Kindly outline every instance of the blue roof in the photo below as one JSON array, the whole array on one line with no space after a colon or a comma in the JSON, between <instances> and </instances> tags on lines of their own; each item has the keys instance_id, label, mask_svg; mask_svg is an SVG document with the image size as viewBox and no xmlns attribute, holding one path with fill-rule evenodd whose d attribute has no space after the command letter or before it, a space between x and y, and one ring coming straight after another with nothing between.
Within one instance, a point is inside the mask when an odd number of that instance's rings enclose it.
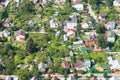
<instances>
[{"instance_id":1,"label":"blue roof","mask_svg":"<svg viewBox=\"0 0 120 80\"><path fill-rule=\"evenodd\" d=\"M109 25L110 29L114 29L115 28L115 24L117 23L113 22L109 22Z\"/></svg>"}]
</instances>

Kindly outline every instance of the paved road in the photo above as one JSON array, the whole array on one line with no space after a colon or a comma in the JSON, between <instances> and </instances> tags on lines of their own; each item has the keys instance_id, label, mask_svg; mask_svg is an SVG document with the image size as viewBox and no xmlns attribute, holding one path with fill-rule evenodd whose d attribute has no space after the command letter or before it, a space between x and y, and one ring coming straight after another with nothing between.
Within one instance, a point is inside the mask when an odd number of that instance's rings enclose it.
<instances>
[{"instance_id":1,"label":"paved road","mask_svg":"<svg viewBox=\"0 0 120 80\"><path fill-rule=\"evenodd\" d=\"M86 74L84 75L78 74L78 79L82 80L88 78L86 77L91 75L90 74ZM100 78L98 79L104 78L103 75L104 74L94 74L95 77ZM109 74L107 75L111 77L112 76L120 78L120 74ZM63 75L55 74L55 76L57 76L60 80L60 78L63 79L65 77ZM48 77L48 75L47 75L43 75L41 76ZM70 74L69 76L74 76L74 74ZM52 75L51 74L51 76L52 76Z\"/></svg>"}]
</instances>

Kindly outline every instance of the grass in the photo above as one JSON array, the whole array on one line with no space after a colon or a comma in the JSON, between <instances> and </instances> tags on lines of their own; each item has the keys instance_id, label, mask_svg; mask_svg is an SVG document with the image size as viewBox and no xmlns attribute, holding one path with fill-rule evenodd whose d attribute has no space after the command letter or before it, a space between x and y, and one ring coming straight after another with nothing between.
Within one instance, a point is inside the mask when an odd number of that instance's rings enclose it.
<instances>
[{"instance_id":1,"label":"grass","mask_svg":"<svg viewBox=\"0 0 120 80\"><path fill-rule=\"evenodd\" d=\"M101 52L102 53L96 53L90 52L92 53L87 53L83 54L84 56L84 58L89 58L87 59L92 58L94 60L96 60L101 57L105 62L107 58L107 55L106 54Z\"/></svg>"}]
</instances>

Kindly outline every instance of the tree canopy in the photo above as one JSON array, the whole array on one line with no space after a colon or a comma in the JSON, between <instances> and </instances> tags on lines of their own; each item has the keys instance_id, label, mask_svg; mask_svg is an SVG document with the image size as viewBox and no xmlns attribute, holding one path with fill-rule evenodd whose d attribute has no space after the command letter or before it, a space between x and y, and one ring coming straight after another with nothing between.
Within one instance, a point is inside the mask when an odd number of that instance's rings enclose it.
<instances>
[{"instance_id":1,"label":"tree canopy","mask_svg":"<svg viewBox=\"0 0 120 80\"><path fill-rule=\"evenodd\" d=\"M32 38L29 38L27 39L26 48L29 53L34 53L36 48L35 49L35 44Z\"/></svg>"},{"instance_id":2,"label":"tree canopy","mask_svg":"<svg viewBox=\"0 0 120 80\"><path fill-rule=\"evenodd\" d=\"M106 30L104 26L100 24L96 25L95 29L96 27L96 32L100 34L101 34L105 33L105 29Z\"/></svg>"},{"instance_id":3,"label":"tree canopy","mask_svg":"<svg viewBox=\"0 0 120 80\"><path fill-rule=\"evenodd\" d=\"M107 45L107 39L105 34L100 34L97 36L98 40L98 46L102 48L105 48Z\"/></svg>"},{"instance_id":4,"label":"tree canopy","mask_svg":"<svg viewBox=\"0 0 120 80\"><path fill-rule=\"evenodd\" d=\"M19 14L28 14L26 13L30 14L28 13L33 13L35 8L33 7L35 7L32 1L29 1L26 0L22 1L22 2L19 6L18 10Z\"/></svg>"}]
</instances>

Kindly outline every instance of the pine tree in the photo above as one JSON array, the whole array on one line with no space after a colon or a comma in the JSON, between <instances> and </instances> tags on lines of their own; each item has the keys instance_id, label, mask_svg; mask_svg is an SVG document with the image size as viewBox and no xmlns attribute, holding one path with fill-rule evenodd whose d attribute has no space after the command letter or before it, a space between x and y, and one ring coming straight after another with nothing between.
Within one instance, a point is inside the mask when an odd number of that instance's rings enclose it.
<instances>
[{"instance_id":1,"label":"pine tree","mask_svg":"<svg viewBox=\"0 0 120 80\"><path fill-rule=\"evenodd\" d=\"M34 42L32 38L28 38L26 45L26 48L29 53L34 53L36 48L35 47L35 46Z\"/></svg>"}]
</instances>

